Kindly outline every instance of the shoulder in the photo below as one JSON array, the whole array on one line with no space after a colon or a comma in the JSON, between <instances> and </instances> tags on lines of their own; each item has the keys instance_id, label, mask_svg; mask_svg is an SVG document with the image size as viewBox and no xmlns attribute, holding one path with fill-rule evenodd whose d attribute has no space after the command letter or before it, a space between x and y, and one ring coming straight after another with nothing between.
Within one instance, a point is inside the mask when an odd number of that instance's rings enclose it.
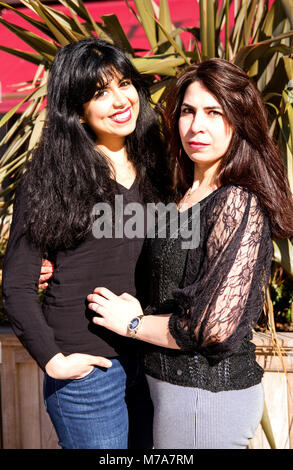
<instances>
[{"instance_id":1,"label":"shoulder","mask_svg":"<svg viewBox=\"0 0 293 470\"><path fill-rule=\"evenodd\" d=\"M26 172L21 178L17 184L14 195L14 211L16 206L21 206L21 207L25 206L25 205L27 198L27 193L26 176Z\"/></svg>"},{"instance_id":2,"label":"shoulder","mask_svg":"<svg viewBox=\"0 0 293 470\"><path fill-rule=\"evenodd\" d=\"M214 209L218 208L220 211L224 209L228 211L228 212L235 211L235 213L243 213L251 208L257 208L261 210L261 205L259 200L256 194L242 186L230 185L228 186L223 186L218 189L213 200L213 205Z\"/></svg>"},{"instance_id":3,"label":"shoulder","mask_svg":"<svg viewBox=\"0 0 293 470\"><path fill-rule=\"evenodd\" d=\"M216 191L205 213L205 216L208 227L217 227L223 229L229 227L234 229L243 224L250 223L250 221L255 220L261 223L265 219L265 215L258 197L251 191L241 186L230 185L221 187Z\"/></svg>"},{"instance_id":4,"label":"shoulder","mask_svg":"<svg viewBox=\"0 0 293 470\"><path fill-rule=\"evenodd\" d=\"M218 189L218 194L216 194L216 200L219 201L219 200L233 202L239 201L238 202L244 201L250 199L253 195L253 193L247 189L241 186L233 185L229 185L227 186L223 186Z\"/></svg>"}]
</instances>

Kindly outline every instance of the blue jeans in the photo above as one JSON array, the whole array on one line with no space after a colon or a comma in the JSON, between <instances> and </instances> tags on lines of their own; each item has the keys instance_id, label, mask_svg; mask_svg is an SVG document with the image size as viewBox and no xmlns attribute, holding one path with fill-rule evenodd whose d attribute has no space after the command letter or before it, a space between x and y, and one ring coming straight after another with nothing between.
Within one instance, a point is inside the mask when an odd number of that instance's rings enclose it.
<instances>
[{"instance_id":1,"label":"blue jeans","mask_svg":"<svg viewBox=\"0 0 293 470\"><path fill-rule=\"evenodd\" d=\"M59 440L59 445L65 449L121 449L134 448L147 449L152 447L152 427L153 409L146 380L141 370L138 360L127 357L118 357L112 360L112 367L108 369L96 367L84 378L73 380L56 380L45 374L44 385L44 396L46 408L55 427Z\"/></svg>"}]
</instances>

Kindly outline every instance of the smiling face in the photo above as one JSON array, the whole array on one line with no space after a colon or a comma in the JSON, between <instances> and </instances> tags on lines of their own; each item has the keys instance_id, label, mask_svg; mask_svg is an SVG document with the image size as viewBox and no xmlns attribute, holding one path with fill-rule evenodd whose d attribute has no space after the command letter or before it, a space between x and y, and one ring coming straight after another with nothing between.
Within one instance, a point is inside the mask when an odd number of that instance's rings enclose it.
<instances>
[{"instance_id":1,"label":"smiling face","mask_svg":"<svg viewBox=\"0 0 293 470\"><path fill-rule=\"evenodd\" d=\"M86 122L94 132L97 137L97 144L109 147L117 145L124 145L125 137L132 133L135 129L139 111L139 97L136 89L130 79L123 78L118 74L104 87L97 90L93 98L83 105L83 111L82 122Z\"/></svg>"},{"instance_id":2,"label":"smiling face","mask_svg":"<svg viewBox=\"0 0 293 470\"><path fill-rule=\"evenodd\" d=\"M178 126L183 148L188 156L198 167L207 168L214 166L216 170L221 158L225 153L229 146L233 132L231 127L225 118L222 107L216 99L199 81L195 81L188 86L183 99Z\"/></svg>"}]
</instances>

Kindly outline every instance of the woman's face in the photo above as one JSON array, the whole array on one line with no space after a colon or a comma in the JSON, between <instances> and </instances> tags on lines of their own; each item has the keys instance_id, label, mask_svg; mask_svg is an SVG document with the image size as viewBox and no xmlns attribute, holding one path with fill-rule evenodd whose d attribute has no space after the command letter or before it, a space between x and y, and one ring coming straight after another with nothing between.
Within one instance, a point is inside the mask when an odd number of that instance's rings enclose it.
<instances>
[{"instance_id":1,"label":"woman's face","mask_svg":"<svg viewBox=\"0 0 293 470\"><path fill-rule=\"evenodd\" d=\"M216 99L200 82L196 81L189 85L184 96L179 121L179 132L183 147L186 153L193 162L199 167L211 167L218 163L229 147L233 131L225 118L222 107Z\"/></svg>"},{"instance_id":2,"label":"woman's face","mask_svg":"<svg viewBox=\"0 0 293 470\"><path fill-rule=\"evenodd\" d=\"M98 90L92 99L83 105L84 113L82 117L82 122L86 122L91 128L97 136L97 143L107 147L114 146L118 143L124 144L125 137L132 133L135 129L139 111L139 97L136 89L130 79L125 79L118 74L111 80L105 88Z\"/></svg>"}]
</instances>

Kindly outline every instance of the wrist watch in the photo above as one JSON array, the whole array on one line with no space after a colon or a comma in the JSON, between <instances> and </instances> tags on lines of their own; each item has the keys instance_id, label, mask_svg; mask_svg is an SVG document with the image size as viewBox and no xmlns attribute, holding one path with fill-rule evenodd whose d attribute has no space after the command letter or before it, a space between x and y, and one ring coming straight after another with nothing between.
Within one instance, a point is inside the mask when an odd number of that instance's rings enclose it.
<instances>
[{"instance_id":1,"label":"wrist watch","mask_svg":"<svg viewBox=\"0 0 293 470\"><path fill-rule=\"evenodd\" d=\"M133 338L137 338L136 337L137 332L142 324L143 319L144 315L143 314L135 317L129 322L128 327L128 331L129 335Z\"/></svg>"}]
</instances>

